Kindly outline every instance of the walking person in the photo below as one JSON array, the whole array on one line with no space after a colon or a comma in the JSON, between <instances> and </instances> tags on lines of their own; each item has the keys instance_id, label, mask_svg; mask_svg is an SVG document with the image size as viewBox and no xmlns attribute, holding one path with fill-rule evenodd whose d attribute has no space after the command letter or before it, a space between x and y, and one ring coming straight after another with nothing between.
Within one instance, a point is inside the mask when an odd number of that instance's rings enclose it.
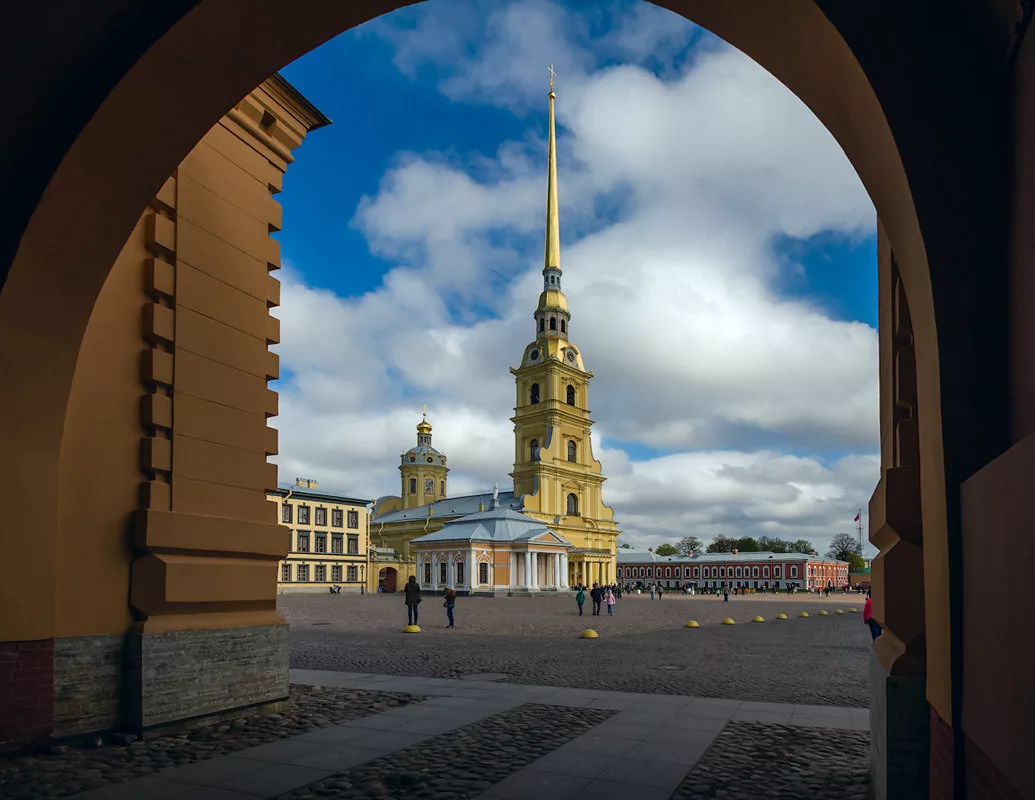
<instances>
[{"instance_id":1,"label":"walking person","mask_svg":"<svg viewBox=\"0 0 1035 800\"><path fill-rule=\"evenodd\" d=\"M880 636L882 632L880 624L872 617L872 599L868 590L863 610L863 621L867 624L870 630L873 641Z\"/></svg>"},{"instance_id":2,"label":"walking person","mask_svg":"<svg viewBox=\"0 0 1035 800\"><path fill-rule=\"evenodd\" d=\"M418 605L422 601L420 587L415 578L412 574L404 588L404 593L405 597L404 601L407 608L409 625L416 625L418 618Z\"/></svg>"},{"instance_id":3,"label":"walking person","mask_svg":"<svg viewBox=\"0 0 1035 800\"><path fill-rule=\"evenodd\" d=\"M663 596L664 592L662 587L660 584L658 587L657 593L659 601Z\"/></svg>"},{"instance_id":4,"label":"walking person","mask_svg":"<svg viewBox=\"0 0 1035 800\"><path fill-rule=\"evenodd\" d=\"M655 599L655 588L654 584L650 584L650 597L652 600Z\"/></svg>"},{"instance_id":5,"label":"walking person","mask_svg":"<svg viewBox=\"0 0 1035 800\"><path fill-rule=\"evenodd\" d=\"M454 628L454 611L456 596L456 591L452 588L447 588L444 592L444 601L443 605L446 610L448 621L447 628Z\"/></svg>"},{"instance_id":6,"label":"walking person","mask_svg":"<svg viewBox=\"0 0 1035 800\"><path fill-rule=\"evenodd\" d=\"M584 588L580 585L576 594L576 601L578 605L579 612L579 616L583 616L583 606L585 599L585 593Z\"/></svg>"},{"instance_id":7,"label":"walking person","mask_svg":"<svg viewBox=\"0 0 1035 800\"><path fill-rule=\"evenodd\" d=\"M723 592L724 602L728 604L729 595L729 591L728 587L723 586Z\"/></svg>"},{"instance_id":8,"label":"walking person","mask_svg":"<svg viewBox=\"0 0 1035 800\"><path fill-rule=\"evenodd\" d=\"M608 616L614 616L613 611L616 599L614 593L610 587L607 590L605 597L605 601L608 609Z\"/></svg>"},{"instance_id":9,"label":"walking person","mask_svg":"<svg viewBox=\"0 0 1035 800\"><path fill-rule=\"evenodd\" d=\"M590 594L592 602L592 615L599 615L602 598L601 590L595 582Z\"/></svg>"}]
</instances>

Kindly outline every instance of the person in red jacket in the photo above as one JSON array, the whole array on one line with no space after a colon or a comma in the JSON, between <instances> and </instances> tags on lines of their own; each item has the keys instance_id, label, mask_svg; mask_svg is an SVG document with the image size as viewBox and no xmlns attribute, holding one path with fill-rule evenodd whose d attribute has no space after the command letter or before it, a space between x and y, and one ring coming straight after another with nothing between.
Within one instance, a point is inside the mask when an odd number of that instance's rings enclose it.
<instances>
[{"instance_id":1,"label":"person in red jacket","mask_svg":"<svg viewBox=\"0 0 1035 800\"><path fill-rule=\"evenodd\" d=\"M872 616L872 599L868 590L863 610L863 621L869 626L873 640L879 637L882 632L881 627Z\"/></svg>"}]
</instances>

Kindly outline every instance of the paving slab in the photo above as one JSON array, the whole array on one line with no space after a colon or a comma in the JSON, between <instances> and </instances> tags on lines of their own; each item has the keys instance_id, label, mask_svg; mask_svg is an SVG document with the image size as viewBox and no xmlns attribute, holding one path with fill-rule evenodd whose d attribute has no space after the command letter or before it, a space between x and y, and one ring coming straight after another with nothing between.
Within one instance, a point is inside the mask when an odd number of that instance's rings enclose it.
<instances>
[{"instance_id":1,"label":"paving slab","mask_svg":"<svg viewBox=\"0 0 1035 800\"><path fill-rule=\"evenodd\" d=\"M333 774L332 770L322 769L279 763L271 763L247 773L229 778L216 784L219 788L266 797L270 797L299 788L327 777Z\"/></svg>"}]
</instances>

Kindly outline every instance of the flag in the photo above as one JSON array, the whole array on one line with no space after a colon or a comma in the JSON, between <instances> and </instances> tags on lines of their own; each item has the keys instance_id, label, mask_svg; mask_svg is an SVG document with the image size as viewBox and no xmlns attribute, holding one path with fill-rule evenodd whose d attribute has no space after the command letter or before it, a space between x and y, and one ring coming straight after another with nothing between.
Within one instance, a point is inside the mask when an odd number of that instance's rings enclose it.
<instances>
[{"instance_id":1,"label":"flag","mask_svg":"<svg viewBox=\"0 0 1035 800\"><path fill-rule=\"evenodd\" d=\"M861 513L860 511L854 518L853 521L856 522L860 521Z\"/></svg>"}]
</instances>

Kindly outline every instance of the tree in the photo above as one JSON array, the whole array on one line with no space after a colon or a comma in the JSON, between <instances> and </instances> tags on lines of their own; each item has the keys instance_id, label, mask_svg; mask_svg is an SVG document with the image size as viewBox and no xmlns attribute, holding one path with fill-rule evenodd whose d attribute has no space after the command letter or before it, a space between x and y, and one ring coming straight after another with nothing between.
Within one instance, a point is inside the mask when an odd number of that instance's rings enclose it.
<instances>
[{"instance_id":1,"label":"tree","mask_svg":"<svg viewBox=\"0 0 1035 800\"><path fill-rule=\"evenodd\" d=\"M656 548L655 553L659 556L673 556L679 554L679 551L673 544L665 543Z\"/></svg>"},{"instance_id":2,"label":"tree","mask_svg":"<svg viewBox=\"0 0 1035 800\"><path fill-rule=\"evenodd\" d=\"M686 536L678 542L676 546L680 554L684 556L688 556L692 553L699 552L703 549L703 545L699 538L694 536Z\"/></svg>"},{"instance_id":3,"label":"tree","mask_svg":"<svg viewBox=\"0 0 1035 800\"><path fill-rule=\"evenodd\" d=\"M832 540L829 548L827 552L828 557L843 561L849 561L848 555L852 555L861 556L861 548L856 538L846 533L838 533Z\"/></svg>"},{"instance_id":4,"label":"tree","mask_svg":"<svg viewBox=\"0 0 1035 800\"><path fill-rule=\"evenodd\" d=\"M865 567L865 563L862 557L854 553L850 553L845 560L849 562L849 572L854 573L861 572Z\"/></svg>"},{"instance_id":5,"label":"tree","mask_svg":"<svg viewBox=\"0 0 1035 800\"><path fill-rule=\"evenodd\" d=\"M814 553L816 549L812 542L806 539L799 539L788 545L787 552L794 553L809 554Z\"/></svg>"},{"instance_id":6,"label":"tree","mask_svg":"<svg viewBox=\"0 0 1035 800\"><path fill-rule=\"evenodd\" d=\"M631 549L631 548L630 544L626 543L621 544L621 548L626 549Z\"/></svg>"},{"instance_id":7,"label":"tree","mask_svg":"<svg viewBox=\"0 0 1035 800\"><path fill-rule=\"evenodd\" d=\"M729 553L736 545L736 541L723 535L719 535L707 546L707 553Z\"/></svg>"},{"instance_id":8,"label":"tree","mask_svg":"<svg viewBox=\"0 0 1035 800\"><path fill-rule=\"evenodd\" d=\"M752 537L745 537L734 541L734 548L741 552L759 552L760 550L759 543Z\"/></svg>"},{"instance_id":9,"label":"tree","mask_svg":"<svg viewBox=\"0 0 1035 800\"><path fill-rule=\"evenodd\" d=\"M758 545L761 552L786 553L791 543L776 537L763 536L758 539Z\"/></svg>"}]
</instances>

